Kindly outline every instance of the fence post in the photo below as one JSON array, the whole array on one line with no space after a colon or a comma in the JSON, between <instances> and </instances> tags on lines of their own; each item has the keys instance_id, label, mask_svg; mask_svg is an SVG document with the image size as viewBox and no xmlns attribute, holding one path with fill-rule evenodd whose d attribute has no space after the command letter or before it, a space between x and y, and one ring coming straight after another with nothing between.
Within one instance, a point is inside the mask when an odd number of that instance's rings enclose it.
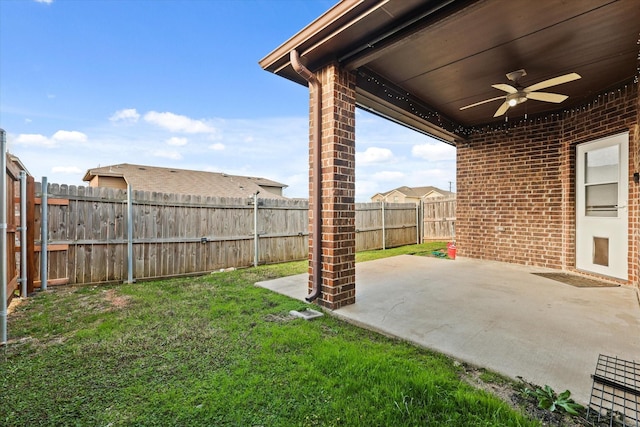
<instances>
[{"instance_id":1,"label":"fence post","mask_svg":"<svg viewBox=\"0 0 640 427\"><path fill-rule=\"evenodd\" d=\"M27 271L27 295L34 292L35 288L34 284L36 276L35 259L36 259L35 244L36 227L35 226L35 180L33 176L27 176L26 183L26 188L27 196L26 200L27 224L26 236L27 242L26 246L27 252L27 261L26 265Z\"/></svg>"},{"instance_id":2,"label":"fence post","mask_svg":"<svg viewBox=\"0 0 640 427\"><path fill-rule=\"evenodd\" d=\"M4 346L7 342L7 269L8 265L7 254L7 195L6 191L7 185L6 143L5 131L0 129L0 187L2 190L0 197L0 258L0 300L0 345Z\"/></svg>"},{"instance_id":3,"label":"fence post","mask_svg":"<svg viewBox=\"0 0 640 427\"><path fill-rule=\"evenodd\" d=\"M381 207L382 221L382 249L386 251L386 239L385 218L385 202L383 199Z\"/></svg>"},{"instance_id":4,"label":"fence post","mask_svg":"<svg viewBox=\"0 0 640 427\"><path fill-rule=\"evenodd\" d=\"M127 283L133 283L133 271L134 267L133 262L133 210L132 189L131 184L127 182L127 265L128 273Z\"/></svg>"},{"instance_id":5,"label":"fence post","mask_svg":"<svg viewBox=\"0 0 640 427\"><path fill-rule=\"evenodd\" d=\"M257 192L253 195L254 213L254 267L258 266L259 255L258 250L259 252L259 245L258 222L258 201L257 197L260 191L255 191Z\"/></svg>"},{"instance_id":6,"label":"fence post","mask_svg":"<svg viewBox=\"0 0 640 427\"><path fill-rule=\"evenodd\" d=\"M420 207L421 201L419 201L416 205L416 244L420 244Z\"/></svg>"},{"instance_id":7,"label":"fence post","mask_svg":"<svg viewBox=\"0 0 640 427\"><path fill-rule=\"evenodd\" d=\"M21 258L20 265L21 269L20 274L21 291L20 294L22 298L27 298L27 227L28 229L27 220L27 176L25 171L20 171L20 224Z\"/></svg>"},{"instance_id":8,"label":"fence post","mask_svg":"<svg viewBox=\"0 0 640 427\"><path fill-rule=\"evenodd\" d=\"M47 269L48 261L48 189L47 177L42 177L41 190L41 263L40 267L41 287L42 292L47 290L48 273Z\"/></svg>"}]
</instances>

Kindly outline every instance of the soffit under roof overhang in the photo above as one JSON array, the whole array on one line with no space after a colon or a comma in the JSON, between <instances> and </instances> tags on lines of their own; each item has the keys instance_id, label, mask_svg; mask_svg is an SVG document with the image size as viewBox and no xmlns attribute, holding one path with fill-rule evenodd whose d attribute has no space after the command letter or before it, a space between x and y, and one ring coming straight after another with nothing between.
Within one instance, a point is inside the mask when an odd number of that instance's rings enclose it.
<instances>
[{"instance_id":1,"label":"soffit under roof overhang","mask_svg":"<svg viewBox=\"0 0 640 427\"><path fill-rule=\"evenodd\" d=\"M292 69L288 53L296 48L310 70L314 71L334 61L357 75L356 103L359 107L451 143L464 138L465 129L504 122L505 117L493 118L500 100L462 111L460 107L505 94L490 85L509 82L504 74L523 68L528 72L520 81L525 86L570 72L580 73L582 79L543 90L570 96L564 103L556 104L530 100L509 110L509 120L548 114L588 103L602 92L623 86L637 78L640 29L640 3L636 0L543 0L535 2L523 0L343 0L260 61L262 68L301 84L308 84Z\"/></svg>"}]
</instances>

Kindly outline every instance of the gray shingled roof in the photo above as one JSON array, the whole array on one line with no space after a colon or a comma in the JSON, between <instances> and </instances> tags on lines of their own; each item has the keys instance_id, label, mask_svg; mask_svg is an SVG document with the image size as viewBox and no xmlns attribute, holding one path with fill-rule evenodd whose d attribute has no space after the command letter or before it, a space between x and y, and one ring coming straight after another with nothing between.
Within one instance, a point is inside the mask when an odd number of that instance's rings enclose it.
<instances>
[{"instance_id":1,"label":"gray shingled roof","mask_svg":"<svg viewBox=\"0 0 640 427\"><path fill-rule=\"evenodd\" d=\"M285 184L259 177L240 176L221 173L149 166L124 163L120 164L89 169L83 178L84 181L89 181L96 176L124 177L134 190L221 197L249 197L260 190L260 198L267 198L282 199L287 198L273 193L269 193L264 187L271 187L286 188Z\"/></svg>"},{"instance_id":2,"label":"gray shingled roof","mask_svg":"<svg viewBox=\"0 0 640 427\"><path fill-rule=\"evenodd\" d=\"M386 192L379 193L384 196L389 194L394 191L398 191L406 196L420 198L424 196L432 191L436 191L444 196L455 194L452 192L446 191L436 187L432 186L414 187L402 186Z\"/></svg>"}]
</instances>

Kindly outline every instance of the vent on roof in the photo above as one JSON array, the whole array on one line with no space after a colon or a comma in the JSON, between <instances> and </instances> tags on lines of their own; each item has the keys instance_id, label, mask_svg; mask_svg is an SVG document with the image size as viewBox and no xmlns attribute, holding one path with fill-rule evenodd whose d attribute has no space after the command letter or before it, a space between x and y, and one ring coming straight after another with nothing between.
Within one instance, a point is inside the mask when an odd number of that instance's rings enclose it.
<instances>
[{"instance_id":1,"label":"vent on roof","mask_svg":"<svg viewBox=\"0 0 640 427\"><path fill-rule=\"evenodd\" d=\"M142 167L137 168L140 170L146 170L146 168Z\"/></svg>"},{"instance_id":2,"label":"vent on roof","mask_svg":"<svg viewBox=\"0 0 640 427\"><path fill-rule=\"evenodd\" d=\"M177 173L177 171L175 170L170 170L171 173Z\"/></svg>"}]
</instances>

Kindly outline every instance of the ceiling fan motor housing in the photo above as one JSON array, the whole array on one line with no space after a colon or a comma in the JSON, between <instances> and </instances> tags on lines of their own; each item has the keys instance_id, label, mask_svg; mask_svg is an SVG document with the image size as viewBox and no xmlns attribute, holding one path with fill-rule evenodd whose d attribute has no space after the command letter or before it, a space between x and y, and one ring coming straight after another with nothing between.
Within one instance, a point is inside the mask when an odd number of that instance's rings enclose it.
<instances>
[{"instance_id":1,"label":"ceiling fan motor housing","mask_svg":"<svg viewBox=\"0 0 640 427\"><path fill-rule=\"evenodd\" d=\"M525 92L521 91L518 91L518 92L506 95L506 101L509 105L511 107L518 105L527 101L527 97Z\"/></svg>"}]
</instances>

